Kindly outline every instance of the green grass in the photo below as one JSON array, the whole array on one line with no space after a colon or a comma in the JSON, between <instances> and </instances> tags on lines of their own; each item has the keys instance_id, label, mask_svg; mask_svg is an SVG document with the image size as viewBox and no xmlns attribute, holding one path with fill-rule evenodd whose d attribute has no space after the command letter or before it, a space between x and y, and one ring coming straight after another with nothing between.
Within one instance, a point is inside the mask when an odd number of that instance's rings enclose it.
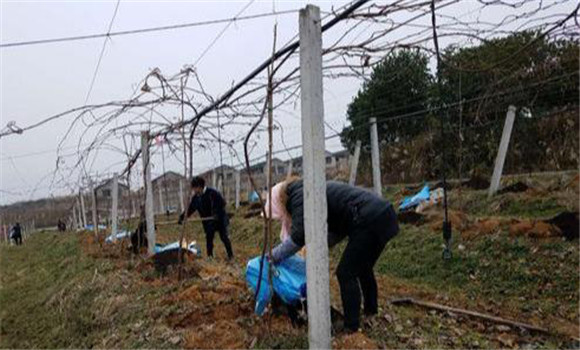
<instances>
[{"instance_id":1,"label":"green grass","mask_svg":"<svg viewBox=\"0 0 580 350\"><path fill-rule=\"evenodd\" d=\"M493 216L530 218L548 218L554 216L560 212L572 209L565 206L558 202L556 198L548 196L540 195L532 196L526 193L510 193L489 198L487 191L462 191L454 190L449 192L450 206L451 208L464 211L468 214L478 217Z\"/></svg>"},{"instance_id":2,"label":"green grass","mask_svg":"<svg viewBox=\"0 0 580 350\"><path fill-rule=\"evenodd\" d=\"M81 247L81 236L77 234L38 233L19 247L0 245L0 348L167 348L182 346L169 340L189 330L170 329L166 317L186 312L193 306L177 302L170 298L199 280L186 280L183 285L160 280L160 275L152 269L137 269L138 261L121 260L110 257L93 257ZM388 243L376 266L381 289L396 292L401 295L387 294L386 298L417 295L429 301L495 314L525 322L551 327L549 320L555 317L576 325L579 320L579 241L567 242L557 238L539 240L510 237L506 231L464 240L455 232L453 240L453 257L449 262L442 259L442 237L427 226L402 225L400 234ZM365 328L365 334L380 345L390 348L496 348L504 346L497 340L498 334L489 323L482 330L477 321L454 318L417 307L388 305L383 298L381 306L383 311L393 316L393 321ZM452 190L450 197L452 205L474 217L496 216L537 218L550 216L565 208L556 197L521 194L507 194L488 199L486 191L465 191L458 203L458 193ZM230 234L240 267L241 280L246 259L259 254L263 237L262 218L243 219L243 210L232 218ZM303 348L307 346L306 331L289 334L265 334L257 338L254 348ZM534 336L523 339L540 348L562 347L567 344L565 338ZM175 225L159 225L159 243L167 243L178 239L182 227ZM185 237L189 241L196 239L204 252L205 242L200 222L188 223ZM336 266L346 241L330 251L330 266ZM215 247L218 260L225 255L222 244L216 236ZM392 187L385 190L386 196L392 200L400 189ZM157 217L161 221L177 221L174 217ZM278 240L279 225L274 226L274 238ZM154 280L161 283L145 283Z\"/></svg>"},{"instance_id":3,"label":"green grass","mask_svg":"<svg viewBox=\"0 0 580 350\"><path fill-rule=\"evenodd\" d=\"M151 339L140 345L140 335L134 332L134 324L147 319L148 308L147 303L164 292L164 288L155 289L132 285L128 272L119 271L112 260L87 257L81 250L78 235L71 233L61 234L39 233L26 240L22 246L0 246L1 279L2 285L0 291L0 348L85 348L122 346L127 347L142 346L167 347L162 340Z\"/></svg>"},{"instance_id":4,"label":"green grass","mask_svg":"<svg viewBox=\"0 0 580 350\"><path fill-rule=\"evenodd\" d=\"M524 314L541 308L544 315L557 315L573 322L578 322L578 291L580 287L578 276L579 254L577 242L567 242L560 239L537 241L521 238L512 238L505 232L464 242L459 238L455 238L452 260L446 261L442 260L442 237L426 228L419 228L403 224L400 234L389 243L377 265L377 270L381 273L451 294L461 294L475 300L492 300L509 306ZM458 249L459 244L463 246L463 250Z\"/></svg>"}]
</instances>

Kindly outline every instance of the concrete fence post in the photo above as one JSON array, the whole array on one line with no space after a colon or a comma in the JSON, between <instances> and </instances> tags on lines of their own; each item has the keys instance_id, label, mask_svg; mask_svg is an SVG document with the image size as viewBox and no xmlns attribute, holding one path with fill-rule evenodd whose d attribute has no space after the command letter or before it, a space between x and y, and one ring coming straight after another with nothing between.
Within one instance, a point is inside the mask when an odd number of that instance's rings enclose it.
<instances>
[{"instance_id":1,"label":"concrete fence post","mask_svg":"<svg viewBox=\"0 0 580 350\"><path fill-rule=\"evenodd\" d=\"M235 171L235 207L237 210L240 206L240 194L241 180L240 171Z\"/></svg>"},{"instance_id":2,"label":"concrete fence post","mask_svg":"<svg viewBox=\"0 0 580 350\"><path fill-rule=\"evenodd\" d=\"M304 188L304 225L307 254L306 262L308 293L307 292L308 309L309 345L311 349L331 349L330 322L329 259L328 255L327 230L327 210L325 162L324 115L323 104L322 57L322 45L320 11L318 7L309 4L306 8L300 10L299 19L300 53L300 74L303 164Z\"/></svg>"},{"instance_id":3,"label":"concrete fence post","mask_svg":"<svg viewBox=\"0 0 580 350\"><path fill-rule=\"evenodd\" d=\"M382 197L381 171L380 168L380 156L377 125L377 121L374 117L370 119L370 129L371 149L373 184L374 190L376 194L380 197Z\"/></svg>"},{"instance_id":4,"label":"concrete fence post","mask_svg":"<svg viewBox=\"0 0 580 350\"><path fill-rule=\"evenodd\" d=\"M81 207L80 206L82 223L82 228L85 229L88 223L86 216L86 211L84 199L84 196L81 190L79 190L80 203Z\"/></svg>"},{"instance_id":5,"label":"concrete fence post","mask_svg":"<svg viewBox=\"0 0 580 350\"><path fill-rule=\"evenodd\" d=\"M351 164L350 174L349 179L349 185L354 186L356 183L357 172L360 155L361 145L361 141L357 139L356 143L354 153L352 157Z\"/></svg>"},{"instance_id":6,"label":"concrete fence post","mask_svg":"<svg viewBox=\"0 0 580 350\"><path fill-rule=\"evenodd\" d=\"M112 228L111 232L113 236L113 241L117 240L116 239L116 234L118 230L118 174L114 173L113 177L112 192L112 216L111 220L112 220L111 226Z\"/></svg>"},{"instance_id":7,"label":"concrete fence post","mask_svg":"<svg viewBox=\"0 0 580 350\"><path fill-rule=\"evenodd\" d=\"M97 200L95 191L92 180L91 178L90 183L90 190L92 201L92 214L93 230L95 235L95 239L98 239L98 219L97 204Z\"/></svg>"},{"instance_id":8,"label":"concrete fence post","mask_svg":"<svg viewBox=\"0 0 580 350\"><path fill-rule=\"evenodd\" d=\"M143 168L145 189L145 209L147 230L148 246L148 250L149 254L154 254L155 240L154 206L153 199L153 195L151 175L151 168L149 152L149 135L148 131L142 131L141 136L141 144Z\"/></svg>"},{"instance_id":9,"label":"concrete fence post","mask_svg":"<svg viewBox=\"0 0 580 350\"><path fill-rule=\"evenodd\" d=\"M179 180L179 203L180 213L185 211L184 205L185 207L184 200L184 196L183 181L181 180Z\"/></svg>"},{"instance_id":10,"label":"concrete fence post","mask_svg":"<svg viewBox=\"0 0 580 350\"><path fill-rule=\"evenodd\" d=\"M501 139L498 151L496 158L495 163L493 174L491 180L488 196L492 197L499 188L504 165L508 149L514 122L515 118L516 107L511 104L508 108Z\"/></svg>"}]
</instances>

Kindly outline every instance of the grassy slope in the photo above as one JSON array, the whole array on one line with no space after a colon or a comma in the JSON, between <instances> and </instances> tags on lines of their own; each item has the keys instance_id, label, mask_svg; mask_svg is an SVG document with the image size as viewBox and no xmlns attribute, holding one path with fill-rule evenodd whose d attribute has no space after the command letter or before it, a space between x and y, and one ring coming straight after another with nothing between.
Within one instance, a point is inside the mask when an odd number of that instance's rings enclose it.
<instances>
[{"instance_id":1,"label":"grassy slope","mask_svg":"<svg viewBox=\"0 0 580 350\"><path fill-rule=\"evenodd\" d=\"M149 288L145 285L132 283L132 276L125 270L119 270L113 261L106 259L95 259L86 255L80 248L79 237L73 233L62 234L42 233L32 237L22 247L8 247L4 245L0 248L1 277L2 287L0 291L1 327L0 347L5 348L56 348L71 347L76 348L105 347L109 344L123 345L127 347L167 347L163 339L148 338L143 330L148 327L143 321L150 311L147 306L148 302L165 292L165 287Z\"/></svg>"},{"instance_id":2,"label":"grassy slope","mask_svg":"<svg viewBox=\"0 0 580 350\"><path fill-rule=\"evenodd\" d=\"M441 236L427 225L419 227L403 225L400 235L390 242L377 265L382 310L380 317L365 324L364 332L380 345L395 348L445 348L474 347L495 348L517 344L523 347L565 347L571 345L567 337L547 337L523 334L516 330L498 330L495 325L412 307L388 305L387 301L396 297L412 296L452 306L468 308L574 333L578 322L579 256L578 241L566 242L556 238L540 240L509 236L505 230L490 236L463 239L456 231L453 260L446 262L441 261ZM160 305L161 297L177 293L185 287L164 283L141 283L144 277L149 279L158 277L150 271L133 272L132 265L110 257L95 258L79 248L79 238L73 234L37 234L20 247L1 246L0 251L1 274L0 307L0 347L174 347L171 338L180 331L168 327L164 318L182 306L175 304ZM473 216L499 215L491 207L498 200L509 211L499 213L506 216L529 217L548 216L567 207L559 198L529 198L524 195L506 195L486 202L484 193L474 192L465 194L465 202L475 203L484 202L481 206L471 205ZM240 277L246 260L258 253L261 236L260 218L246 219L236 216L232 221L232 237L238 258ZM287 336L265 335L255 343L255 347L300 347L306 344L306 333L295 333ZM160 240L168 242L178 237L178 226L160 226ZM337 263L343 245L331 251L331 265ZM201 239L199 224L189 231L189 238ZM338 304L336 281L333 276L333 303ZM223 247L216 237L216 254L223 257Z\"/></svg>"}]
</instances>

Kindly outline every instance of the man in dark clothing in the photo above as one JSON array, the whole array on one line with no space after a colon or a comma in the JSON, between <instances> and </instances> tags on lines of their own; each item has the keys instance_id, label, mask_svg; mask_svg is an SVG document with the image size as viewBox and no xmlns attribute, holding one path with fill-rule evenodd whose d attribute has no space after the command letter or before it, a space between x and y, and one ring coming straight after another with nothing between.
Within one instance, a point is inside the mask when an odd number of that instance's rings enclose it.
<instances>
[{"instance_id":1,"label":"man in dark clothing","mask_svg":"<svg viewBox=\"0 0 580 350\"><path fill-rule=\"evenodd\" d=\"M130 238L131 240L131 249L134 254L139 254L141 248L148 246L147 231L146 221L143 219L141 219L136 230L132 233Z\"/></svg>"},{"instance_id":2,"label":"man in dark clothing","mask_svg":"<svg viewBox=\"0 0 580 350\"><path fill-rule=\"evenodd\" d=\"M340 287L345 319L345 328L350 331L356 331L360 326L359 318L361 299L361 289L364 299L364 311L366 315L373 315L378 312L377 289L373 268L388 241L397 234L399 230L396 213L390 203L370 192L338 182L329 181L326 188L328 212L328 243L330 248L348 236L348 242L337 268L336 272ZM286 184L286 190L281 189L279 197L283 197L282 201L291 220L291 229L289 233L289 238L285 240L273 250L271 259L276 263L281 261L297 252L305 245L303 195L303 183L300 179Z\"/></svg>"},{"instance_id":3,"label":"man in dark clothing","mask_svg":"<svg viewBox=\"0 0 580 350\"><path fill-rule=\"evenodd\" d=\"M12 231L11 238L14 239L15 244L18 245L22 245L22 238L21 227L19 223L18 222L13 226Z\"/></svg>"},{"instance_id":4,"label":"man in dark clothing","mask_svg":"<svg viewBox=\"0 0 580 350\"><path fill-rule=\"evenodd\" d=\"M205 186L205 180L200 177L194 177L191 182L191 186L194 194L187 210L187 218L197 210L201 218L206 237L206 244L208 257L213 257L213 242L216 230L217 231L226 249L229 261L233 258L233 253L231 243L228 236L229 219L225 209L226 204L224 199L220 192L215 189ZM179 218L178 224L182 224L184 219L184 213L182 213Z\"/></svg>"},{"instance_id":5,"label":"man in dark clothing","mask_svg":"<svg viewBox=\"0 0 580 350\"><path fill-rule=\"evenodd\" d=\"M63 232L66 231L66 225L60 218L57 223L57 227L59 232Z\"/></svg>"}]
</instances>

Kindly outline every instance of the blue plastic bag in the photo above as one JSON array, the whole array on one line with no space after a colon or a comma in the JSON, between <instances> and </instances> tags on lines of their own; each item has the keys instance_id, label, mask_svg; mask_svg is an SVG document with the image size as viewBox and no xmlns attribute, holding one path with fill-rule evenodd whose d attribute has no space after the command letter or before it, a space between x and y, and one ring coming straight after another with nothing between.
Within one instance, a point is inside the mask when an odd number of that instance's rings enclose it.
<instances>
[{"instance_id":1,"label":"blue plastic bag","mask_svg":"<svg viewBox=\"0 0 580 350\"><path fill-rule=\"evenodd\" d=\"M272 273L272 281L273 291L271 290L268 278L268 260L264 261L260 290L257 297L255 308L255 313L259 315L263 314L272 297L275 292L286 304L294 304L301 300L301 290L306 282L306 269L305 260L295 254L274 266ZM254 292L256 291L259 275L261 257L256 257L248 262L246 273L246 280Z\"/></svg>"},{"instance_id":2,"label":"blue plastic bag","mask_svg":"<svg viewBox=\"0 0 580 350\"><path fill-rule=\"evenodd\" d=\"M254 190L248 194L248 201L251 203L255 203L259 201L259 193Z\"/></svg>"},{"instance_id":3,"label":"blue plastic bag","mask_svg":"<svg viewBox=\"0 0 580 350\"><path fill-rule=\"evenodd\" d=\"M178 250L179 248L179 240L174 242L163 245L158 243L155 244L154 249L154 253L156 254L165 252L171 250ZM192 242L183 250L187 249L188 250L195 255L199 256L201 255L201 251L197 245L196 242Z\"/></svg>"},{"instance_id":4,"label":"blue plastic bag","mask_svg":"<svg viewBox=\"0 0 580 350\"><path fill-rule=\"evenodd\" d=\"M116 234L112 234L107 237L106 236L105 242L108 243L112 243L114 239L115 240L119 240L123 239L128 238L131 236L131 233L127 231L120 231Z\"/></svg>"},{"instance_id":5,"label":"blue plastic bag","mask_svg":"<svg viewBox=\"0 0 580 350\"><path fill-rule=\"evenodd\" d=\"M399 208L401 210L403 210L414 207L418 205L422 202L428 200L430 196L430 192L429 187L428 185L425 185L422 190L413 196L411 197L405 197L401 204Z\"/></svg>"}]
</instances>

